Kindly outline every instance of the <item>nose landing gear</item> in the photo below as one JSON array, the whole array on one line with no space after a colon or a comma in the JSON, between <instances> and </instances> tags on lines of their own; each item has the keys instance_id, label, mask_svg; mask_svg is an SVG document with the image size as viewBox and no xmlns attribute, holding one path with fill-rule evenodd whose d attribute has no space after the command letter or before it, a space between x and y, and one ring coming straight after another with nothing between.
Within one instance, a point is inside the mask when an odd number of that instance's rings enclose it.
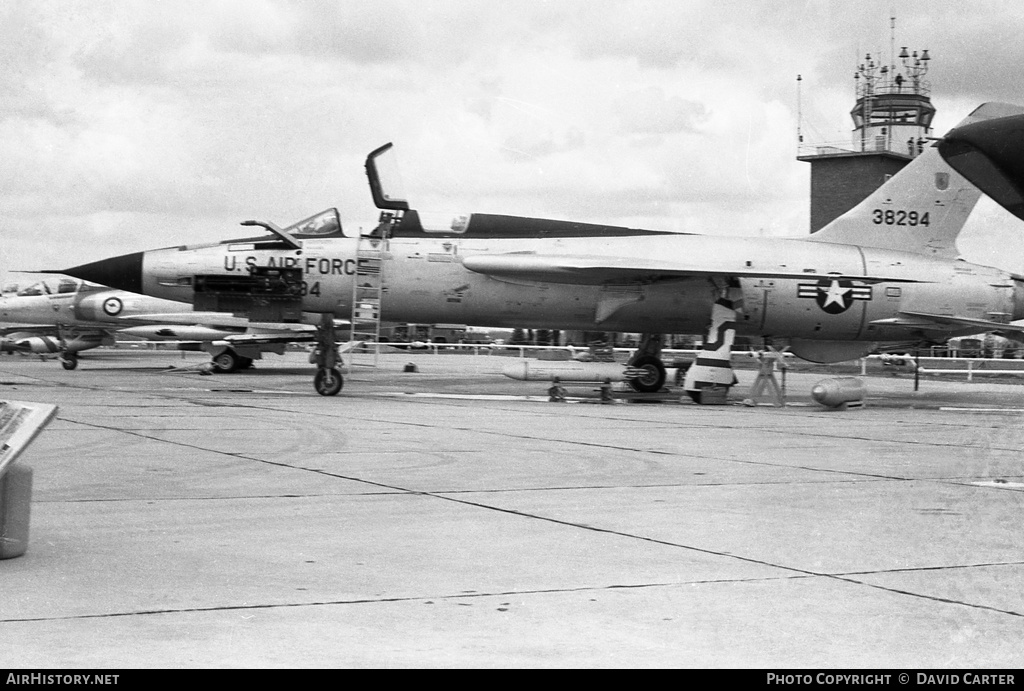
<instances>
[{"instance_id":1,"label":"nose landing gear","mask_svg":"<svg viewBox=\"0 0 1024 691\"><path fill-rule=\"evenodd\" d=\"M320 395L327 396L333 396L340 392L343 386L343 378L340 372L337 368L333 368L319 367L314 377L314 388Z\"/></svg>"},{"instance_id":2,"label":"nose landing gear","mask_svg":"<svg viewBox=\"0 0 1024 691\"><path fill-rule=\"evenodd\" d=\"M643 393L651 393L660 391L666 382L666 369L661 358L663 338L662 334L644 333L636 352L627 364L631 367L641 372L640 375L629 380L629 384L635 391Z\"/></svg>"},{"instance_id":3,"label":"nose landing gear","mask_svg":"<svg viewBox=\"0 0 1024 691\"><path fill-rule=\"evenodd\" d=\"M317 367L317 371L314 377L314 388L318 394L325 396L333 396L339 393L343 386L343 377L338 366L341 362L336 341L332 313L323 313L317 327L316 336L316 346L310 359Z\"/></svg>"}]
</instances>

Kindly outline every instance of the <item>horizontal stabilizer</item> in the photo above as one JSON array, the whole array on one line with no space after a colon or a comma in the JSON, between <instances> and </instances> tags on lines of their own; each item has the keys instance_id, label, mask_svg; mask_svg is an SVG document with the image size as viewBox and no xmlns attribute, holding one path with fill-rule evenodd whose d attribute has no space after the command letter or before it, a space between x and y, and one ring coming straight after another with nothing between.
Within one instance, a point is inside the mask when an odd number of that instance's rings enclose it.
<instances>
[{"instance_id":1,"label":"horizontal stabilizer","mask_svg":"<svg viewBox=\"0 0 1024 691\"><path fill-rule=\"evenodd\" d=\"M945 329L951 326L959 326L965 328L975 328L978 332L989 331L998 331L1009 334L1016 334L1015 338L1024 336L1024 321L1005 323L954 315L945 315L929 313L908 311L901 311L897 317L872 321L872 324L879 325L899 326L907 328L930 329Z\"/></svg>"},{"instance_id":2,"label":"horizontal stabilizer","mask_svg":"<svg viewBox=\"0 0 1024 691\"><path fill-rule=\"evenodd\" d=\"M961 125L950 131L938 145L939 152L950 166L998 203L1019 218L1024 219L1024 108L1002 104L987 104L978 109L989 108L985 112L990 118Z\"/></svg>"}]
</instances>

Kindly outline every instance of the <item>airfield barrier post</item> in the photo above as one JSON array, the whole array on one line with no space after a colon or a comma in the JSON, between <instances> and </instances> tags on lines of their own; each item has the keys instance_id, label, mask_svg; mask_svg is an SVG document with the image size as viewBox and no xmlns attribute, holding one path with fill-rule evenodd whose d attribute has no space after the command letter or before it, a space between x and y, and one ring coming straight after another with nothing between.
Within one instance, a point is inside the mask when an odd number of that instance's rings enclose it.
<instances>
[{"instance_id":1,"label":"airfield barrier post","mask_svg":"<svg viewBox=\"0 0 1024 691\"><path fill-rule=\"evenodd\" d=\"M57 407L50 404L26 403L15 401L0 401L0 560L21 556L27 550L30 516L32 477L32 468L15 463L20 454L26 449L41 429L54 417Z\"/></svg>"}]
</instances>

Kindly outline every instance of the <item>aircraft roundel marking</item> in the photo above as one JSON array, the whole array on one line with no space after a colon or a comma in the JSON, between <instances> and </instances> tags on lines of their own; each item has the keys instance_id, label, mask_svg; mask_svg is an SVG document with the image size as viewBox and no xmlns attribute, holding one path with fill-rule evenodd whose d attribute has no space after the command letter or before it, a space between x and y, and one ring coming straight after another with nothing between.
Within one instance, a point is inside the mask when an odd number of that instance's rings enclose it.
<instances>
[{"instance_id":1,"label":"aircraft roundel marking","mask_svg":"<svg viewBox=\"0 0 1024 691\"><path fill-rule=\"evenodd\" d=\"M872 288L868 286L854 286L850 280L834 279L822 279L813 284L798 284L798 297L813 298L821 309L829 314L841 314L850 308L855 300L872 300Z\"/></svg>"},{"instance_id":2,"label":"aircraft roundel marking","mask_svg":"<svg viewBox=\"0 0 1024 691\"><path fill-rule=\"evenodd\" d=\"M110 297L103 302L102 308L105 313L110 316L116 316L123 310L123 304L120 298L114 297Z\"/></svg>"}]
</instances>

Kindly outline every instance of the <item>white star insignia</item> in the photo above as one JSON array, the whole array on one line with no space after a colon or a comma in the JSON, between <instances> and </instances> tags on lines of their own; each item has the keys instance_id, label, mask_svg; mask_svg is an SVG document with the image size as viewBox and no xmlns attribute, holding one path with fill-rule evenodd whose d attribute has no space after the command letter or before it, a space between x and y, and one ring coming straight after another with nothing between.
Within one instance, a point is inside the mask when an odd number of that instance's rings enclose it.
<instances>
[{"instance_id":1,"label":"white star insignia","mask_svg":"<svg viewBox=\"0 0 1024 691\"><path fill-rule=\"evenodd\" d=\"M842 288L837 280L832 280L830 287L819 287L819 290L827 296L822 306L823 308L832 304L836 304L845 309L846 305L844 298L846 294L853 290L850 288Z\"/></svg>"}]
</instances>

